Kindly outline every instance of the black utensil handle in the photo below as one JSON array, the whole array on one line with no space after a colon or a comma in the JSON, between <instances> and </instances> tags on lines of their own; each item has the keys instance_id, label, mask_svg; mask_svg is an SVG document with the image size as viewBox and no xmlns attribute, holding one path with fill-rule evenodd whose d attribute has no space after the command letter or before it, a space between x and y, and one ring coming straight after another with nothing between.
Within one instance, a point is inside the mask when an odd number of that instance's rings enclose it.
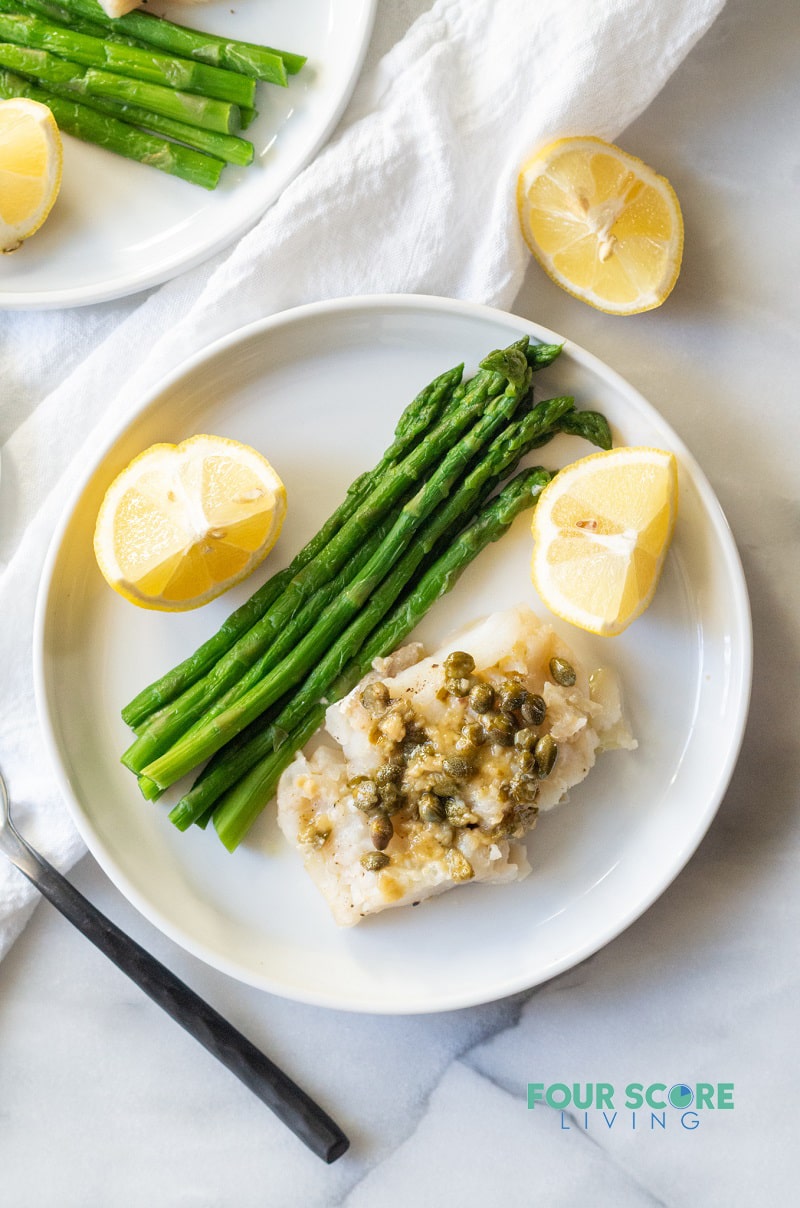
<instances>
[{"instance_id":1,"label":"black utensil handle","mask_svg":"<svg viewBox=\"0 0 800 1208\"><path fill-rule=\"evenodd\" d=\"M37 872L22 870L47 900L67 918L152 999L233 1073L257 1096L317 1155L330 1164L349 1148L349 1139L330 1117L280 1069L216 1011L155 958L121 930L78 891L51 865L35 852Z\"/></svg>"}]
</instances>

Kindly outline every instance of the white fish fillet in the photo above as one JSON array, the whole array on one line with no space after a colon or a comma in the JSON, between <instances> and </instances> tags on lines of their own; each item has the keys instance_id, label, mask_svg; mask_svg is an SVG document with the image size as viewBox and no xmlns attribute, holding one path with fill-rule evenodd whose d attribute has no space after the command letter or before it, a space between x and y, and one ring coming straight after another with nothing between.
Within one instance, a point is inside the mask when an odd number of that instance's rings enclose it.
<instances>
[{"instance_id":1,"label":"white fish fillet","mask_svg":"<svg viewBox=\"0 0 800 1208\"><path fill-rule=\"evenodd\" d=\"M524 605L490 616L462 630L426 659L418 643L376 663L376 669L347 697L327 710L327 741L308 756L301 753L285 771L278 787L278 822L286 838L301 852L307 870L327 901L337 923L346 927L389 907L414 903L468 880L504 883L523 878L530 870L523 840L540 810L552 809L589 772L600 749L637 746L623 718L617 677L606 668L589 675L562 640ZM509 805L508 789L519 769L516 749L487 743L479 748L476 774L458 785L457 803L469 822L461 827L420 821L417 811L420 795L443 773L442 759L450 753L463 723L479 721L466 699L443 694L443 660L456 649L473 655L476 676L498 686L513 676L546 701L547 714L540 732L550 731L559 748L555 765L548 778L539 780L535 805ZM394 834L384 852L390 861L384 870L370 871L361 865L361 856L373 851L368 815L354 804L354 782L374 775L405 734L404 712L410 704L416 723L423 725L430 744L408 762L402 786L407 806L392 816ZM361 702L364 685L379 678L389 690L393 705L377 722ZM553 680L548 666L555 655L567 659L578 673L574 687L562 687Z\"/></svg>"}]
</instances>

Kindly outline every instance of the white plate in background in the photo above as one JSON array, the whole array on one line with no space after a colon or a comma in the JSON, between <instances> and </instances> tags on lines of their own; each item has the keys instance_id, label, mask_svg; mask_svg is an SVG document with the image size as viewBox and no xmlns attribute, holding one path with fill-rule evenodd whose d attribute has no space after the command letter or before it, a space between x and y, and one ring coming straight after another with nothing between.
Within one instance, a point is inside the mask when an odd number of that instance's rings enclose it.
<instances>
[{"instance_id":1,"label":"white plate in background","mask_svg":"<svg viewBox=\"0 0 800 1208\"><path fill-rule=\"evenodd\" d=\"M191 952L236 978L290 998L351 1010L400 1013L450 1009L498 998L548 979L593 953L638 917L676 876L698 845L722 799L738 754L748 706L751 669L751 632L746 588L732 536L710 486L688 451L655 410L613 371L569 341L554 365L536 376L538 398L571 391L580 405L602 409L612 423L616 442L673 448L680 463L680 510L674 541L653 606L619 638L600 639L555 622L575 651L591 664L609 663L620 670L639 751L606 753L568 802L541 818L528 843L533 873L508 887L464 886L413 909L390 910L349 930L338 930L300 861L277 831L271 806L234 856L223 849L211 828L179 834L166 819L171 796L154 805L144 801L118 757L131 739L118 711L139 689L191 652L271 572L286 563L338 503L349 482L377 460L404 405L434 375L463 359L472 373L483 355L527 333L544 341L559 338L527 320L463 302L403 295L345 300L302 307L241 330L185 365L151 395L94 461L53 542L40 591L34 650L41 720L62 788L89 848L118 887L152 922ZM267 454L286 483L290 510L278 546L258 576L198 612L170 615L136 609L108 589L93 561L92 536L98 506L111 479L134 455L155 441L178 441L198 431L244 439ZM435 605L417 632L430 642L480 614L525 600L546 617L529 583L529 517L522 516L500 542L484 551L449 595ZM535 456L553 468L592 450L576 438L561 437Z\"/></svg>"},{"instance_id":2,"label":"white plate in background","mask_svg":"<svg viewBox=\"0 0 800 1208\"><path fill-rule=\"evenodd\" d=\"M308 61L299 74L289 77L288 89L259 82L257 93L258 117L243 134L255 146L255 160L247 169L227 164L217 189L212 192L65 135L62 187L54 209L43 228L14 255L0 257L0 308L51 308L83 305L129 295L167 280L209 258L247 231L324 143L340 117L354 87L370 37L378 0L294 0L286 4L266 4L259 0L244 0L233 7L227 0L214 0L197 8L165 3L157 6L157 11L178 23L307 55Z\"/></svg>"}]
</instances>

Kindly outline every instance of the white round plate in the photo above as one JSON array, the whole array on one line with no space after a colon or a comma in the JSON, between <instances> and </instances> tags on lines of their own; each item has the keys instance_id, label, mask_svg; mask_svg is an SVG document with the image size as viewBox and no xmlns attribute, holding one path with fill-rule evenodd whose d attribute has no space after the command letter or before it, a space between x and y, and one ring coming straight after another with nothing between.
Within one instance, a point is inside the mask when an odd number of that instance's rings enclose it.
<instances>
[{"instance_id":1,"label":"white round plate","mask_svg":"<svg viewBox=\"0 0 800 1208\"><path fill-rule=\"evenodd\" d=\"M164 1L153 8L176 22L306 55L309 61L284 89L261 82L257 95L258 117L243 134L255 147L255 161L246 169L227 164L217 189L211 192L65 135L62 189L46 225L14 255L0 258L0 308L51 308L83 305L129 295L162 282L206 260L248 230L324 143L344 110L360 70L372 28L378 0L296 0L283 4L266 4L261 0L245 0L234 6L223 0L192 8Z\"/></svg>"},{"instance_id":2,"label":"white round plate","mask_svg":"<svg viewBox=\"0 0 800 1208\"><path fill-rule=\"evenodd\" d=\"M463 360L472 373L484 354L525 334L548 341L559 338L531 322L483 307L442 299L407 296L344 300L299 308L244 329L183 367L146 400L94 461L53 542L40 592L35 639L37 692L44 731L67 801L89 848L118 887L150 920L189 951L238 979L291 998L351 1010L400 1013L444 1010L498 998L548 979L594 952L636 919L668 885L693 853L721 801L739 750L750 693L751 637L746 589L733 539L710 486L687 450L655 410L614 372L568 341L559 361L536 377L538 398L565 392L608 415L618 443L671 447L680 462L680 516L656 599L646 614L618 639L601 639L556 624L583 659L619 668L638 751L606 753L568 802L541 818L528 843L533 875L510 887L464 886L413 909L391 909L348 930L337 929L295 851L283 843L270 806L234 856L223 849L212 828L179 834L165 817L175 793L155 805L145 802L118 757L131 739L118 711L138 690L197 647L268 573L196 612L172 615L138 610L109 590L93 562L92 535L98 506L110 481L132 457L150 444L208 431L247 441L267 454L286 482L290 514L267 570L283 566L329 514L352 479L377 460L405 403L438 372ZM521 517L503 540L485 551L419 627L422 640L434 641L471 618L526 600L545 617L529 583L529 518ZM553 468L592 450L579 439L562 437L537 454Z\"/></svg>"}]
</instances>

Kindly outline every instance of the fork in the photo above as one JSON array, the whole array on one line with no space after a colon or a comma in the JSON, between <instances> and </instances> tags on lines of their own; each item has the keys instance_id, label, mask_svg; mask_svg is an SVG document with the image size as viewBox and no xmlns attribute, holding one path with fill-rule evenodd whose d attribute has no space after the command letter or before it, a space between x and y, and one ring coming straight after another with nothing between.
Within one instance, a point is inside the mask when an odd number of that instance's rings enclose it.
<instances>
[{"instance_id":1,"label":"fork","mask_svg":"<svg viewBox=\"0 0 800 1208\"><path fill-rule=\"evenodd\" d=\"M175 975L106 917L22 837L13 824L6 785L0 772L0 851L36 886L40 893L164 1010L230 1070L288 1126L318 1157L331 1164L350 1146L348 1138L325 1111L243 1035Z\"/></svg>"}]
</instances>

